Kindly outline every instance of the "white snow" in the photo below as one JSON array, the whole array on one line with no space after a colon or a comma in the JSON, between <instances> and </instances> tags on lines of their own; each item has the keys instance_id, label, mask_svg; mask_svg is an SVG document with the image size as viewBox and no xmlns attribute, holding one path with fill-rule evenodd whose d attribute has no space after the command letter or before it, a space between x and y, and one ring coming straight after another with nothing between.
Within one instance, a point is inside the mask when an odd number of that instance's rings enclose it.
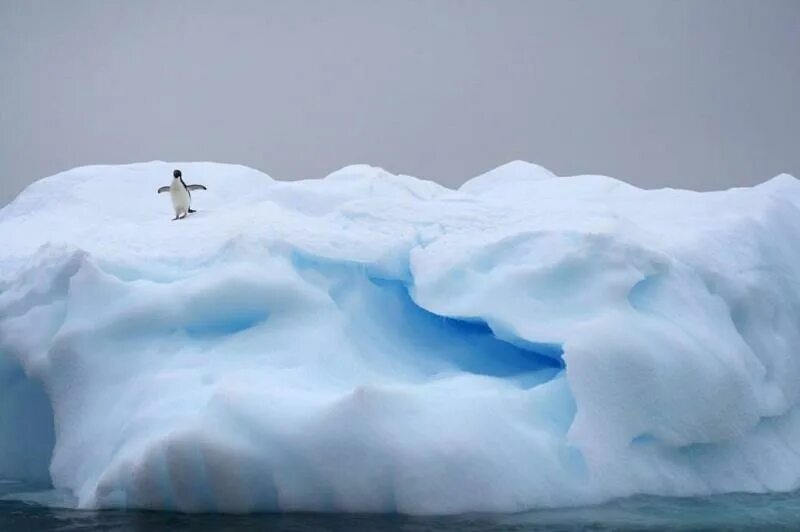
<instances>
[{"instance_id":1,"label":"white snow","mask_svg":"<svg viewBox=\"0 0 800 532\"><path fill-rule=\"evenodd\" d=\"M74 500L79 508L131 507L193 511L324 511L434 513L501 511L591 503L638 493L681 495L796 489L800 481L800 181L784 174L755 187L705 193L669 189L648 191L602 176L557 177L541 167L516 161L467 182L458 191L368 166L349 166L321 180L282 183L247 167L207 163L153 163L79 168L36 182L0 213L0 478L51 482L59 501ZM168 198L156 194L177 166L187 182L209 187L192 195L197 213L176 222Z\"/></svg>"}]
</instances>

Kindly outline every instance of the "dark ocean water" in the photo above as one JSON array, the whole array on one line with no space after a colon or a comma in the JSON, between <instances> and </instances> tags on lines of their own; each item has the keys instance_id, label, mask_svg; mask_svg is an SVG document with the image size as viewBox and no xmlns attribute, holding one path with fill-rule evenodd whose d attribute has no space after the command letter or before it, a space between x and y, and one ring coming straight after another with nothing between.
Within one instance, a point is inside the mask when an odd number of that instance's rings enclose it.
<instances>
[{"instance_id":1,"label":"dark ocean water","mask_svg":"<svg viewBox=\"0 0 800 532\"><path fill-rule=\"evenodd\" d=\"M242 531L259 530L304 532L317 530L346 531L455 531L615 530L800 530L800 492L785 494L737 494L698 498L635 497L598 506L553 510L545 510L509 515L480 514L451 517L426 517L363 515L301 514L231 516L227 515L190 515L161 512L118 511L79 511L45 507L13 501L0 501L0 532L55 531Z\"/></svg>"}]
</instances>

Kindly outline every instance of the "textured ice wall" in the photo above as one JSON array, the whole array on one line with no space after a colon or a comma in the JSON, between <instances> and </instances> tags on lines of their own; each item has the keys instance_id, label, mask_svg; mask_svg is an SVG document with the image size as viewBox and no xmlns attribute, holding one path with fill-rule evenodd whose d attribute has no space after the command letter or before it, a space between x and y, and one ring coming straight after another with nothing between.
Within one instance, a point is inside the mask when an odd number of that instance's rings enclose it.
<instances>
[{"instance_id":1,"label":"textured ice wall","mask_svg":"<svg viewBox=\"0 0 800 532\"><path fill-rule=\"evenodd\" d=\"M636 493L685 494L796 489L800 471L800 182L784 174L754 188L705 193L671 190L645 191L602 176L558 177L535 165L516 161L470 181L458 190L364 166L348 167L320 180L284 184L245 167L204 163L181 164L186 181L207 184L208 191L194 193L195 216L173 223L168 199L154 192L168 181L173 166L162 163L80 168L35 183L0 214L0 477L39 480L48 472L54 487L73 493L79 507L134 507L198 511L320 510L431 513L502 511L593 502Z\"/></svg>"}]
</instances>

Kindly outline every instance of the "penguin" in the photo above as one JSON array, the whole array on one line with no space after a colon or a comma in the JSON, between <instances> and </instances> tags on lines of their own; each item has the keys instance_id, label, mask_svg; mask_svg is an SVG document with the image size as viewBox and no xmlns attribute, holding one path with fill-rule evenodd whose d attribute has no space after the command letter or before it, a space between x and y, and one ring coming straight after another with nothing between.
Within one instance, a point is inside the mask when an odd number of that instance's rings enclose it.
<instances>
[{"instance_id":1,"label":"penguin","mask_svg":"<svg viewBox=\"0 0 800 532\"><path fill-rule=\"evenodd\" d=\"M178 169L173 170L173 182L168 186L163 186L158 189L158 194L165 192L169 192L174 209L176 214L173 220L183 219L190 213L194 213L197 211L190 207L192 190L207 190L206 186L194 184L187 186L183 180L181 171Z\"/></svg>"}]
</instances>

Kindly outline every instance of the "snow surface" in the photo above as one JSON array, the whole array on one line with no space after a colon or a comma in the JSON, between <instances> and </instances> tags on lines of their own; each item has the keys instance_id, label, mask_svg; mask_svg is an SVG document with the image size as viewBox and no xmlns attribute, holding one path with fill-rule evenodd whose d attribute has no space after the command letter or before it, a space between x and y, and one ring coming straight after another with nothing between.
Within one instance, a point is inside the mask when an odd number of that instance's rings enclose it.
<instances>
[{"instance_id":1,"label":"snow surface","mask_svg":"<svg viewBox=\"0 0 800 532\"><path fill-rule=\"evenodd\" d=\"M321 180L282 183L246 167L206 163L80 167L34 183L0 213L0 477L50 481L59 494L70 493L79 508L131 507L191 511L253 512L293 510L428 513L500 511L592 503L637 493L691 495L738 491L793 490L800 484L800 181L784 174L755 187L705 193L669 189L648 191L602 176L558 177L538 166L516 161L469 181L458 190L366 166L349 166ZM209 191L194 193L195 215L173 223L169 199L155 193L181 167L187 183L204 183Z\"/></svg>"}]
</instances>

